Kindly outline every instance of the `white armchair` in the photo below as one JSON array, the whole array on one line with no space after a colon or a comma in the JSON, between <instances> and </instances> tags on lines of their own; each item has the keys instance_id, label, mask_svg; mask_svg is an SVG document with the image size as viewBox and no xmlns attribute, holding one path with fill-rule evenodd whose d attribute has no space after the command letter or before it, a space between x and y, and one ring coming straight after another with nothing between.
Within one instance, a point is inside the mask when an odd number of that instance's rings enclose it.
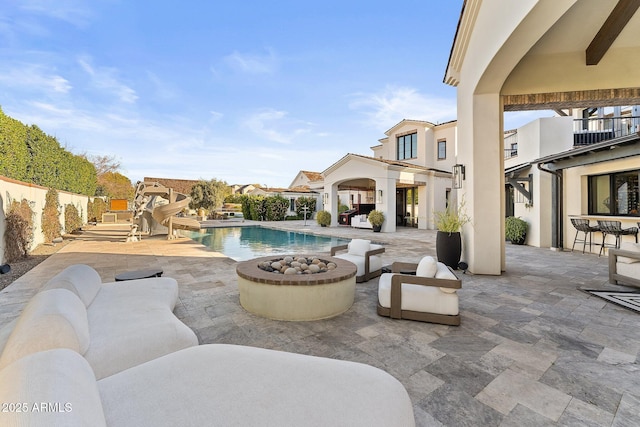
<instances>
[{"instance_id":1,"label":"white armchair","mask_svg":"<svg viewBox=\"0 0 640 427\"><path fill-rule=\"evenodd\" d=\"M430 255L422 259L419 264L411 263L394 262L392 266L392 273L382 274L379 281L377 313L382 316L390 317L396 319L404 319L451 325L460 325L460 319L457 290L461 288L461 281L449 267L437 261ZM415 275L401 274L400 271L412 271L415 270Z\"/></svg>"},{"instance_id":2,"label":"white armchair","mask_svg":"<svg viewBox=\"0 0 640 427\"><path fill-rule=\"evenodd\" d=\"M357 268L356 279L357 283L365 282L373 278L380 276L382 272L382 259L380 255L386 251L382 245L372 244L369 240L357 239L353 239L349 244L337 246L331 248L331 255L351 262L355 264ZM336 255L337 251L347 250L347 253Z\"/></svg>"},{"instance_id":3,"label":"white armchair","mask_svg":"<svg viewBox=\"0 0 640 427\"><path fill-rule=\"evenodd\" d=\"M624 242L619 249L609 249L609 281L613 284L625 284L637 287L640 287L640 243Z\"/></svg>"}]
</instances>

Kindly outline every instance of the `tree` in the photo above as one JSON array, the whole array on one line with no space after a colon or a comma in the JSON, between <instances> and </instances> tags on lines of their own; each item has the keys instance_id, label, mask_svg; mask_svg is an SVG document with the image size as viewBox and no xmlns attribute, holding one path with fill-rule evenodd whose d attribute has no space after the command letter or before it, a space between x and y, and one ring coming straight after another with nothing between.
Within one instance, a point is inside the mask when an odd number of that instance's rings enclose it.
<instances>
[{"instance_id":1,"label":"tree","mask_svg":"<svg viewBox=\"0 0 640 427\"><path fill-rule=\"evenodd\" d=\"M84 155L95 167L97 176L100 176L109 172L117 172L120 167L120 162L116 160L115 156L102 155L98 155L90 156Z\"/></svg>"},{"instance_id":2,"label":"tree","mask_svg":"<svg viewBox=\"0 0 640 427\"><path fill-rule=\"evenodd\" d=\"M116 199L123 199L132 200L135 192L134 188L129 178L117 172L109 171L101 174L97 177L98 185L95 194L97 196L105 196Z\"/></svg>"},{"instance_id":3,"label":"tree","mask_svg":"<svg viewBox=\"0 0 640 427\"><path fill-rule=\"evenodd\" d=\"M5 218L5 255L8 262L14 262L21 258L27 258L34 237L33 232L33 218L34 214L27 200L23 198L22 202L12 201Z\"/></svg>"},{"instance_id":4,"label":"tree","mask_svg":"<svg viewBox=\"0 0 640 427\"><path fill-rule=\"evenodd\" d=\"M45 205L42 214L42 230L45 238L45 242L49 243L61 235L61 225L59 219L60 209L58 193L55 189L51 188L47 191L45 198Z\"/></svg>"},{"instance_id":5,"label":"tree","mask_svg":"<svg viewBox=\"0 0 640 427\"><path fill-rule=\"evenodd\" d=\"M190 196L191 196L190 208L195 209L199 209L201 208L210 211L223 205L225 198L229 195L231 190L225 181L220 181L216 179L213 179L209 181L201 180L193 186Z\"/></svg>"},{"instance_id":6,"label":"tree","mask_svg":"<svg viewBox=\"0 0 640 427\"><path fill-rule=\"evenodd\" d=\"M76 207L72 204L66 204L64 213L65 229L65 233L70 234L78 230L82 227L82 219L80 213Z\"/></svg>"}]
</instances>

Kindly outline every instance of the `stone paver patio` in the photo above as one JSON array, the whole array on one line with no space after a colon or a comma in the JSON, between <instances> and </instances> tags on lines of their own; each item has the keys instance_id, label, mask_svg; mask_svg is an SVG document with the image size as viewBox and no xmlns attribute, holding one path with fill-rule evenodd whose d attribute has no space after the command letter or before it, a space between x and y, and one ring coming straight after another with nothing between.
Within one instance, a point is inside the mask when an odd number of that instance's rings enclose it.
<instances>
[{"instance_id":1,"label":"stone paver patio","mask_svg":"<svg viewBox=\"0 0 640 427\"><path fill-rule=\"evenodd\" d=\"M603 426L640 426L640 315L592 296L580 289L626 289L608 285L607 257L520 246L507 245L507 272L500 276L479 276L460 274L464 287L459 291L462 325L454 327L386 318L376 315L377 279L357 285L355 303L347 313L329 320L309 322L283 322L267 320L248 313L240 307L235 271L236 262L187 239L168 241L161 235L133 243L123 243L128 227L121 225L100 225L86 232L0 293L0 327L17 317L23 306L46 280L70 264L85 263L94 267L105 281L112 281L118 272L157 266L180 283L180 300L174 312L197 333L201 343L227 343L254 346L366 363L387 370L404 384L413 400L417 426L548 426L557 425ZM306 228L311 232L350 238L363 237L386 244L385 265L397 260L418 261L423 255L435 255L435 232L404 228L393 234L345 228L322 229L311 223ZM302 222L265 223L265 225L294 230L303 229Z\"/></svg>"}]
</instances>

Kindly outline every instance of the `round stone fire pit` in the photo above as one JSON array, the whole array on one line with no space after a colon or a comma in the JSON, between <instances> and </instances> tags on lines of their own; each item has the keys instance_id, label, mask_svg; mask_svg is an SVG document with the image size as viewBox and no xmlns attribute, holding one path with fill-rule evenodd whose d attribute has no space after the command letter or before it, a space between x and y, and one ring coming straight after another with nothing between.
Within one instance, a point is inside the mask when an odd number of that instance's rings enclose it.
<instances>
[{"instance_id":1,"label":"round stone fire pit","mask_svg":"<svg viewBox=\"0 0 640 427\"><path fill-rule=\"evenodd\" d=\"M265 262L273 262L281 260L284 256L273 255L240 262L237 267L238 283L240 295L240 302L244 309L257 315L275 320L306 321L324 319L336 316L348 310L353 303L355 294L355 286L356 266L352 263L341 259L328 256L319 256L323 261L335 263L336 267L330 270L311 274L281 274L263 270L259 266Z\"/></svg>"}]
</instances>

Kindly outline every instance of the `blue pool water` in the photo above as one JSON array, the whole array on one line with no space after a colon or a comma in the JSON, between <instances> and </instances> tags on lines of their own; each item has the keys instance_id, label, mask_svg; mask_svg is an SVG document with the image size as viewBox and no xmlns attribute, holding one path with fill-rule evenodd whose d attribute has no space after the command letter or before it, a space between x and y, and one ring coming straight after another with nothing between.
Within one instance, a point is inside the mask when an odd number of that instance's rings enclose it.
<instances>
[{"instance_id":1,"label":"blue pool water","mask_svg":"<svg viewBox=\"0 0 640 427\"><path fill-rule=\"evenodd\" d=\"M237 261L241 261L264 256L292 254L305 254L310 255L328 253L331 247L348 243L349 240L331 237L318 236L309 234L265 228L258 226L248 226L246 227L230 227L205 229L198 231L182 231L190 238Z\"/></svg>"}]
</instances>

